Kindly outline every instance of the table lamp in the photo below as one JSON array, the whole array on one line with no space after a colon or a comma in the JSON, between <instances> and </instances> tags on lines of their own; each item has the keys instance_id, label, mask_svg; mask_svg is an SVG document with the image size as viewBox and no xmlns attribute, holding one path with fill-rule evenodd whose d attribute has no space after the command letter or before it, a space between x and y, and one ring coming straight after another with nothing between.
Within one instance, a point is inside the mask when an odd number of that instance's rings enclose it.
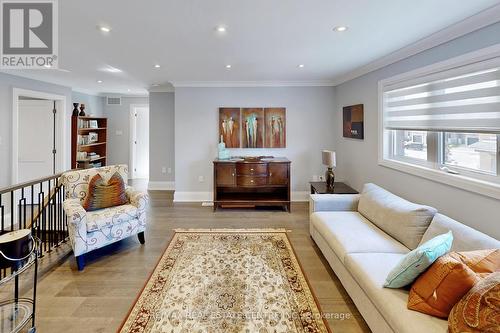
<instances>
[{"instance_id":1,"label":"table lamp","mask_svg":"<svg viewBox=\"0 0 500 333\"><path fill-rule=\"evenodd\" d=\"M336 167L336 154L334 151L324 150L322 152L322 159L323 165L327 166L327 170L325 174L325 178L328 191L329 190L333 190L334 186L334 182L335 176L333 170L334 167Z\"/></svg>"}]
</instances>

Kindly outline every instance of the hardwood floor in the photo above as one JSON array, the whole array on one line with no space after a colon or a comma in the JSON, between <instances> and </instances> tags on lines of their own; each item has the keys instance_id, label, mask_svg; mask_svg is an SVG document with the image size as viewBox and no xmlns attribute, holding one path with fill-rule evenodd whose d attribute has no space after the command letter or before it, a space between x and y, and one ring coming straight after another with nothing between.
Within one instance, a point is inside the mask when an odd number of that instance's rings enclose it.
<instances>
[{"instance_id":1,"label":"hardwood floor","mask_svg":"<svg viewBox=\"0 0 500 333\"><path fill-rule=\"evenodd\" d=\"M346 319L329 319L329 325L334 333L366 332L370 331L336 276L310 237L308 231L308 203L296 203L292 205L292 213L264 210L227 210L212 212L212 207L203 207L199 204L172 204L172 192L150 191L151 201L148 220L149 226L146 232L146 244L141 246L136 236L89 254L85 270L81 272L77 271L75 260L67 248L58 250L61 256L61 264L44 273L39 281L37 312L37 332L46 333L69 332L73 333L108 332L116 332L121 323L173 235L173 228L286 228L292 230L289 236L314 292L318 299L323 312L338 314Z\"/></svg>"}]
</instances>

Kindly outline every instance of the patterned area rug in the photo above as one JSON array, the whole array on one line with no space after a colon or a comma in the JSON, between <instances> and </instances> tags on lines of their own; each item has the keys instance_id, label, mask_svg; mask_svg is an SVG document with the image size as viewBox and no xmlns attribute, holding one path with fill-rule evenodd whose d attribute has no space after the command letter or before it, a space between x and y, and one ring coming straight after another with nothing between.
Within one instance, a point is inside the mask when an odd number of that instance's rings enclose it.
<instances>
[{"instance_id":1,"label":"patterned area rug","mask_svg":"<svg viewBox=\"0 0 500 333\"><path fill-rule=\"evenodd\" d=\"M321 313L292 248L285 230L197 230L177 231L121 328L121 333L192 332L252 332L264 333L279 332L331 332L321 317Z\"/></svg>"}]
</instances>

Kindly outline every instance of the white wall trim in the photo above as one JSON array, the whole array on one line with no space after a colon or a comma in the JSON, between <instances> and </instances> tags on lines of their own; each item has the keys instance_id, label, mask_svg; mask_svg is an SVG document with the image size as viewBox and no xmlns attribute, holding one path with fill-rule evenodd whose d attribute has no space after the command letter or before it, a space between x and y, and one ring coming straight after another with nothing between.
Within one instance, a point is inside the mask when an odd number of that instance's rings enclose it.
<instances>
[{"instance_id":1,"label":"white wall trim","mask_svg":"<svg viewBox=\"0 0 500 333\"><path fill-rule=\"evenodd\" d=\"M129 179L134 179L135 177L135 165L134 161L135 157L134 150L134 142L133 138L134 134L134 114L135 108L140 108L142 107L150 109L148 104L130 104L129 115Z\"/></svg>"},{"instance_id":2,"label":"white wall trim","mask_svg":"<svg viewBox=\"0 0 500 333\"><path fill-rule=\"evenodd\" d=\"M148 186L148 190L167 190L172 191L170 190L175 190L175 182L171 181L149 181Z\"/></svg>"},{"instance_id":3,"label":"white wall trim","mask_svg":"<svg viewBox=\"0 0 500 333\"><path fill-rule=\"evenodd\" d=\"M491 7L437 32L431 35L376 60L338 77L332 81L335 86L354 79L412 56L450 41L467 34L493 24L499 22L500 12L500 4Z\"/></svg>"},{"instance_id":4,"label":"white wall trim","mask_svg":"<svg viewBox=\"0 0 500 333\"><path fill-rule=\"evenodd\" d=\"M19 97L22 96L56 101L58 110L57 111L56 118L58 123L61 128L59 132L57 132L56 142L58 149L58 153L56 156L56 172L60 171L64 171L69 168L69 164L66 159L66 107L66 96L18 88L13 88L12 96L12 151L11 174L12 184L17 184L18 180L19 144Z\"/></svg>"},{"instance_id":5,"label":"white wall trim","mask_svg":"<svg viewBox=\"0 0 500 333\"><path fill-rule=\"evenodd\" d=\"M438 170L394 160L381 160L379 165L409 174L427 179L468 191L500 200L500 184L497 184L468 177L461 175L457 175L451 174Z\"/></svg>"},{"instance_id":6,"label":"white wall trim","mask_svg":"<svg viewBox=\"0 0 500 333\"><path fill-rule=\"evenodd\" d=\"M232 87L311 87L332 86L336 85L334 81L174 81L172 83L175 88L184 87L212 87L216 88L225 87L231 88Z\"/></svg>"},{"instance_id":7,"label":"white wall trim","mask_svg":"<svg viewBox=\"0 0 500 333\"><path fill-rule=\"evenodd\" d=\"M174 194L174 202L200 202L209 201L209 202L213 201L213 192L190 192L176 191ZM310 192L306 191L293 191L291 194L291 201L296 202L304 202L309 201L309 196Z\"/></svg>"}]
</instances>

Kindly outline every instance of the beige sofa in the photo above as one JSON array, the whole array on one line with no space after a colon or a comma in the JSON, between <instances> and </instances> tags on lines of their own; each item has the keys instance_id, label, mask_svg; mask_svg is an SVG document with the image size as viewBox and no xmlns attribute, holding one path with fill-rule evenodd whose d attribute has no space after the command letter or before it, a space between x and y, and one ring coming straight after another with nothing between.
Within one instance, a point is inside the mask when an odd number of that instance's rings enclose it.
<instances>
[{"instance_id":1,"label":"beige sofa","mask_svg":"<svg viewBox=\"0 0 500 333\"><path fill-rule=\"evenodd\" d=\"M390 271L406 253L435 236L451 230L454 237L452 251L461 251L494 248L500 248L499 241L436 212L434 208L411 203L373 184L366 184L361 195L312 194L310 200L310 234L339 278L372 331L376 333L395 332L400 333L447 332L447 321L407 309L408 290L382 288L384 281Z\"/></svg>"}]
</instances>

